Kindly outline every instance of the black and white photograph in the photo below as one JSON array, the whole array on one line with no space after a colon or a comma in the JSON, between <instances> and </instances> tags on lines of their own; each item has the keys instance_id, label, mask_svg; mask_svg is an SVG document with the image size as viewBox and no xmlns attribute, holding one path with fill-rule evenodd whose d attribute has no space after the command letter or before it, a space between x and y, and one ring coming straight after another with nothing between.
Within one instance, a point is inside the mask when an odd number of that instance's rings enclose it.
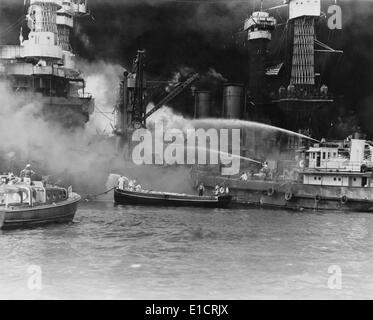
<instances>
[{"instance_id":1,"label":"black and white photograph","mask_svg":"<svg viewBox=\"0 0 373 320\"><path fill-rule=\"evenodd\" d=\"M0 300L62 300L147 301L138 311L141 318L152 319L157 316L196 319L200 316L237 318L229 301L276 300L371 300L373 296L373 27L373 0L0 0ZM175 301L195 301L186 307L166 304Z\"/></svg>"}]
</instances>

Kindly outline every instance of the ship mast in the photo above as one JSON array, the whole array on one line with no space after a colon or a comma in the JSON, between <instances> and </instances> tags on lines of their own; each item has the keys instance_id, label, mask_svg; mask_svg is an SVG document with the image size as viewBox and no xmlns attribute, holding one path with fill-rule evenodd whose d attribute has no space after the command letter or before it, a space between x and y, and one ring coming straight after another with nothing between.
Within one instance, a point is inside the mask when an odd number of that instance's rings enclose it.
<instances>
[{"instance_id":1,"label":"ship mast","mask_svg":"<svg viewBox=\"0 0 373 320\"><path fill-rule=\"evenodd\" d=\"M271 40L271 32L276 28L276 19L270 16L268 12L264 12L261 4L261 10L253 12L251 16L245 21L244 29L247 34L247 40L249 49L250 63L250 73L249 80L250 98L254 104L259 104L263 103L265 98L266 84L265 76L268 44Z\"/></svg>"},{"instance_id":2,"label":"ship mast","mask_svg":"<svg viewBox=\"0 0 373 320\"><path fill-rule=\"evenodd\" d=\"M85 92L85 81L80 72L75 65L75 57L70 44L70 34L73 29L75 18L87 14L87 0L25 0L26 23L30 31L27 37L23 37L22 29L19 37L20 45L6 45L0 47L0 76L9 82L14 91L36 93L41 95L39 100L43 106L43 115L46 119L60 123L67 128L74 128L82 126L89 121L89 117L94 108L94 101L91 95Z\"/></svg>"},{"instance_id":3,"label":"ship mast","mask_svg":"<svg viewBox=\"0 0 373 320\"><path fill-rule=\"evenodd\" d=\"M272 100L283 113L280 125L294 131L304 131L305 133L311 130L314 136L319 137L325 135L328 128L327 120L330 116L326 115L331 112L334 101L333 97L328 91L328 87L324 84L319 84L316 80L317 74L315 70L315 45L322 45L316 38L316 23L321 15L321 0L286 0L283 4L288 6L289 19L288 20L288 25L291 35L291 42L289 46L291 54L286 63L287 77L278 90L278 95ZM330 49L330 52L341 52Z\"/></svg>"},{"instance_id":4,"label":"ship mast","mask_svg":"<svg viewBox=\"0 0 373 320\"><path fill-rule=\"evenodd\" d=\"M72 49L70 43L70 33L74 26L74 19L79 16L83 15L87 13L87 0L28 0L24 2L27 15L27 24L30 30L27 40L22 43L24 56L26 58L38 60L42 59L47 62L55 62L60 59L66 68L74 69Z\"/></svg>"},{"instance_id":5,"label":"ship mast","mask_svg":"<svg viewBox=\"0 0 373 320\"><path fill-rule=\"evenodd\" d=\"M31 30L28 36L28 40L24 41L21 45L23 45L23 56L26 58L38 60L43 59L46 61L53 61L62 59L62 51L60 46L58 46L58 36L56 19L58 10L62 8L62 1L52 0L30 0L25 3L27 14L27 24L29 29Z\"/></svg>"},{"instance_id":6,"label":"ship mast","mask_svg":"<svg viewBox=\"0 0 373 320\"><path fill-rule=\"evenodd\" d=\"M75 18L83 15L87 14L87 0L78 1L78 0L72 1L74 0L63 0L61 9L57 11L57 19L56 19L58 34L58 42L61 47L66 51L72 51L70 43L70 34L74 27L74 22Z\"/></svg>"},{"instance_id":7,"label":"ship mast","mask_svg":"<svg viewBox=\"0 0 373 320\"><path fill-rule=\"evenodd\" d=\"M315 84L315 32L315 23L321 14L321 5L320 0L289 0L289 20L293 27L294 36L293 37L293 50L291 72L290 84L295 86L295 89L302 90L306 94L312 94Z\"/></svg>"}]
</instances>

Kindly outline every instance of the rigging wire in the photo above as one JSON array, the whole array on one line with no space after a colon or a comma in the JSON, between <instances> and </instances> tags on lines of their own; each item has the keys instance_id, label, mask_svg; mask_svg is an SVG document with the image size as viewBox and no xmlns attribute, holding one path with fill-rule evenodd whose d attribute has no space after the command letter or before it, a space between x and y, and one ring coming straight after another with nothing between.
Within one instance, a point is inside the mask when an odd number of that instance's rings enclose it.
<instances>
[{"instance_id":1,"label":"rigging wire","mask_svg":"<svg viewBox=\"0 0 373 320\"><path fill-rule=\"evenodd\" d=\"M0 33L0 37L2 37L11 31L18 26L20 26L23 22L25 20L25 16L23 15L13 23L7 27L1 32Z\"/></svg>"},{"instance_id":2,"label":"rigging wire","mask_svg":"<svg viewBox=\"0 0 373 320\"><path fill-rule=\"evenodd\" d=\"M107 119L111 122L115 121L113 120L115 119L112 119L105 114L109 114L108 113L112 114L112 112L104 112L99 108L96 106L95 107L96 110L99 110L94 113L99 114L101 115Z\"/></svg>"}]
</instances>

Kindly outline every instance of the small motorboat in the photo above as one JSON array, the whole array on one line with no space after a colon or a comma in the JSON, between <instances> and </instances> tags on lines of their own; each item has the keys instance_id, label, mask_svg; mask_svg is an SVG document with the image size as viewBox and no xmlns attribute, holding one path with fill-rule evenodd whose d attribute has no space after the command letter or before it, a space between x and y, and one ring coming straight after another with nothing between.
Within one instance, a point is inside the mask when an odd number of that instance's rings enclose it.
<instances>
[{"instance_id":1,"label":"small motorboat","mask_svg":"<svg viewBox=\"0 0 373 320\"><path fill-rule=\"evenodd\" d=\"M232 200L232 196L225 194L214 196L202 196L183 194L162 192L143 190L138 191L127 189L121 189L117 187L114 190L114 199L115 203L125 205L147 205L156 206L195 207L223 208L228 207Z\"/></svg>"},{"instance_id":2,"label":"small motorboat","mask_svg":"<svg viewBox=\"0 0 373 320\"><path fill-rule=\"evenodd\" d=\"M41 181L22 181L11 184L5 179L0 180L0 229L7 229L20 228L55 223L65 223L72 222L76 212L78 203L82 198L77 194L72 192L71 187L67 189L56 186L46 185Z\"/></svg>"}]
</instances>

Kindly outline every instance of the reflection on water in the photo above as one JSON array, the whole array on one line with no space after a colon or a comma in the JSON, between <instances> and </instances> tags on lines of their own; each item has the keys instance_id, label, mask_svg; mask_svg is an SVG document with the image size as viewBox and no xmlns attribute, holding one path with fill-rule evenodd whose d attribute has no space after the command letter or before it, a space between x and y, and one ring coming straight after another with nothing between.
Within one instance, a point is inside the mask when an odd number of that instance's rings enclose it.
<instances>
[{"instance_id":1,"label":"reflection on water","mask_svg":"<svg viewBox=\"0 0 373 320\"><path fill-rule=\"evenodd\" d=\"M43 299L202 299L305 298L318 299L373 298L373 215L368 214L312 213L297 213L281 211L253 210L191 209L127 207L115 207L111 201L104 202L82 203L73 224L28 230L4 231L0 234L0 298ZM342 268L342 290L332 290L328 288L328 269L332 264ZM28 268L33 265L42 267L42 290L29 290L30 276Z\"/></svg>"}]
</instances>

